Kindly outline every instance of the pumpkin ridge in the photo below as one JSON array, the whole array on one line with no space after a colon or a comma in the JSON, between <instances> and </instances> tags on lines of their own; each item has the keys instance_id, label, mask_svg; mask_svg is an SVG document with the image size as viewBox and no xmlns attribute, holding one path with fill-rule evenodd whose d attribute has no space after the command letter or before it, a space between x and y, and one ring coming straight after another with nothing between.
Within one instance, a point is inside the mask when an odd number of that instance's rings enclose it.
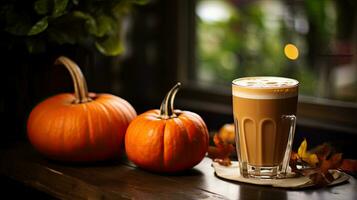
<instances>
[{"instance_id":1,"label":"pumpkin ridge","mask_svg":"<svg viewBox=\"0 0 357 200\"><path fill-rule=\"evenodd\" d=\"M161 148L162 156L161 169L159 170L165 170L166 166L166 158L165 151L166 153L165 148L165 142L166 128L168 127L167 124L167 119L164 119L165 123L164 124L162 138L162 150Z\"/></svg>"},{"instance_id":2,"label":"pumpkin ridge","mask_svg":"<svg viewBox=\"0 0 357 200\"><path fill-rule=\"evenodd\" d=\"M136 111L132 109L129 105L129 103L125 100L119 97L115 98L122 103L120 103L120 104L116 102L110 102L111 104L117 106L115 107L120 107L120 113L128 113L131 115L129 116L124 116L126 115L121 116L125 119L125 123L127 124L131 123L129 122L134 119L136 115Z\"/></svg>"},{"instance_id":3,"label":"pumpkin ridge","mask_svg":"<svg viewBox=\"0 0 357 200\"><path fill-rule=\"evenodd\" d=\"M103 121L107 122L108 124L112 124L113 122L113 120L110 112L107 107L104 103L100 101L96 101L95 107L102 112L96 112L101 114L99 115L97 115L101 118L105 117L107 119ZM111 140L109 141L108 139L107 144L104 145L110 146L110 142L111 144L113 138L112 137L115 134L111 134ZM108 133L107 126L104 126L107 128L103 129L101 126L101 130L104 130L105 134L106 132L107 134L106 136L108 137Z\"/></svg>"},{"instance_id":4,"label":"pumpkin ridge","mask_svg":"<svg viewBox=\"0 0 357 200\"><path fill-rule=\"evenodd\" d=\"M161 169L164 169L163 166L164 159L162 155L163 155L162 150L155 149L159 147L155 146L157 144L163 144L163 138L161 137L155 137L155 135L162 133L162 137L164 135L163 131L167 123L163 123L162 125L158 124L161 122L148 118L150 116L141 115L137 118L131 123L128 129L132 134L126 135L126 142L132 145L136 145L137 148L132 148L129 144L127 152L129 159L140 166L145 166L149 167L148 163L155 163L155 165ZM156 127L156 128L152 130L153 135L154 134L153 138L155 138L157 143L150 143L146 140L139 139L143 133L145 138L148 138L150 127ZM160 154L151 154L151 151L140 152L140 148L148 149L152 149L156 150L154 152ZM156 168L152 168L153 171ZM158 127L155 126L157 123ZM165 147L162 145L162 148Z\"/></svg>"},{"instance_id":5,"label":"pumpkin ridge","mask_svg":"<svg viewBox=\"0 0 357 200\"><path fill-rule=\"evenodd\" d=\"M186 123L184 123L184 119L183 121L181 117L180 119L181 114L179 115L178 116L176 121L175 119L175 123L182 128L183 131L184 129L184 132L180 132L180 134L184 134L187 139L187 142L190 144L192 144L192 139L190 134ZM192 152L185 155L188 159L186 160L195 160L193 149L191 145L189 145L184 148L190 148L185 152ZM184 168L192 167L192 163L187 163L185 167Z\"/></svg>"},{"instance_id":6,"label":"pumpkin ridge","mask_svg":"<svg viewBox=\"0 0 357 200\"><path fill-rule=\"evenodd\" d=\"M82 148L83 142L85 146L88 142L88 140L82 141L84 140L78 139L83 137L83 136L87 138L88 136L88 127L87 129L88 120L80 120L80 117L75 117L74 113L70 113L74 111L68 110L70 111L66 113L72 117L63 117L63 122L66 121L70 120L72 122L70 123L75 123L75 128L71 128L76 130L76 132L72 134L68 134L67 131L61 134L66 136L63 146L64 144L66 151L71 152L73 153L68 153L67 157L71 160L75 159L82 154L83 151L78 151L78 149ZM71 140L76 141L73 143L69 143L65 141L73 141ZM82 112L81 110L80 115L86 114ZM69 122L65 123L63 124L69 124L67 123ZM87 149L84 150L88 151ZM82 127L82 129L79 128Z\"/></svg>"},{"instance_id":7,"label":"pumpkin ridge","mask_svg":"<svg viewBox=\"0 0 357 200\"><path fill-rule=\"evenodd\" d=\"M133 112L128 109L122 109L122 107L126 107L122 104L124 102L120 103L113 101L108 102L110 106L109 106L103 102L99 101L98 101L105 110L107 111L106 116L109 120L110 123L115 124L118 130L116 134L112 134L113 140L117 140L118 138L114 138L119 135L119 141L123 140L130 121L134 118L128 117L123 113L128 113L133 114L131 113ZM123 144L119 143L117 151L119 151L122 146L122 145ZM118 109L110 109L114 107ZM115 99L120 99L119 97ZM129 105L128 102L127 105Z\"/></svg>"},{"instance_id":8,"label":"pumpkin ridge","mask_svg":"<svg viewBox=\"0 0 357 200\"><path fill-rule=\"evenodd\" d=\"M86 109L84 109L86 112L85 117L86 115L87 121L86 119L87 123L87 129L86 133L87 137L85 138L87 138L87 142L91 144L94 144L94 139L95 141L94 137L93 124L92 117L90 112L88 112L88 105L86 104L82 104L82 106Z\"/></svg>"},{"instance_id":9,"label":"pumpkin ridge","mask_svg":"<svg viewBox=\"0 0 357 200\"><path fill-rule=\"evenodd\" d=\"M130 117L130 121L127 123L130 124L128 123L137 116L137 115L136 111L132 108L126 100L119 97L118 97L123 103L123 104L127 109L131 115Z\"/></svg>"},{"instance_id":10,"label":"pumpkin ridge","mask_svg":"<svg viewBox=\"0 0 357 200\"><path fill-rule=\"evenodd\" d=\"M205 155L208 148L209 143L209 139L208 130L203 120L200 116L195 113L190 112L186 111L184 111L180 116L188 121L194 121L196 122L192 124L194 124L196 128L200 129L203 136L206 136L201 138L204 138L204 144L201 146L206 147L205 151L199 152ZM197 163L194 164L198 164L198 161Z\"/></svg>"},{"instance_id":11,"label":"pumpkin ridge","mask_svg":"<svg viewBox=\"0 0 357 200\"><path fill-rule=\"evenodd\" d=\"M165 144L164 145L165 138L165 134L166 130L165 132L167 125L165 120L165 122L163 126L161 131L160 129L161 133L163 131L162 137L161 140L162 146L161 153L162 151L160 166L161 170L164 169L165 169Z\"/></svg>"},{"instance_id":12,"label":"pumpkin ridge","mask_svg":"<svg viewBox=\"0 0 357 200\"><path fill-rule=\"evenodd\" d=\"M139 133L140 133L140 131L141 127L145 127L150 121L148 120L146 121L142 124L139 124L142 126L135 125L137 126L134 126L132 125L133 129L132 127L132 131L136 133L136 134ZM141 118L143 118L145 119L146 116L143 116L141 117L140 116L132 121L135 122L131 124L135 124L136 124L140 122L141 122Z\"/></svg>"},{"instance_id":13,"label":"pumpkin ridge","mask_svg":"<svg viewBox=\"0 0 357 200\"><path fill-rule=\"evenodd\" d=\"M62 137L59 138L61 138L61 142L59 143L62 149L65 149L66 140L65 136L66 137L65 133L63 134L58 134ZM68 118L64 117L66 115L60 115L61 121L60 119L61 123L61 127L65 127L65 126L67 119ZM56 151L55 153L57 157L58 152ZM53 127L51 126L53 125L49 126L49 127ZM52 135L51 137L53 137Z\"/></svg>"},{"instance_id":14,"label":"pumpkin ridge","mask_svg":"<svg viewBox=\"0 0 357 200\"><path fill-rule=\"evenodd\" d=\"M121 125L124 124L124 126L127 126L128 124L126 120L122 120L123 118L126 119L123 113L123 111L119 110L118 111L119 103L118 105L114 104L110 101L109 105L106 104L102 101L96 101L98 106L103 112L100 112L102 117L104 116L106 119L106 127L105 131L107 134L111 139L112 140L107 140L105 145L108 147L114 145L123 138L122 135L124 135L126 130L124 127L124 133L122 133L122 129ZM115 132L117 133L110 132L109 129L120 129ZM115 150L116 152L120 152L120 147L122 146L118 145L119 148ZM113 151L110 151L112 155Z\"/></svg>"},{"instance_id":15,"label":"pumpkin ridge","mask_svg":"<svg viewBox=\"0 0 357 200\"><path fill-rule=\"evenodd\" d=\"M145 120L145 116L144 115L140 115L132 121L128 127L127 131L127 133L129 129L133 134L132 135L128 134L125 134L125 140L129 142L128 143L132 144L134 143L135 145L135 138L139 138L140 134L142 128L148 126L146 125L150 122L149 120ZM138 161L134 158L138 155L135 154L137 153L134 148L127 149L128 146L126 144L126 148L128 156L132 156L130 155L132 154L136 155L131 159L135 162L137 162ZM138 141L136 141L136 143L141 142L140 140ZM140 143L139 145L141 145Z\"/></svg>"},{"instance_id":16,"label":"pumpkin ridge","mask_svg":"<svg viewBox=\"0 0 357 200\"><path fill-rule=\"evenodd\" d=\"M184 124L186 124L185 129L186 127L187 134L191 144L195 144L193 146L194 148L192 149L193 153L193 159L191 159L191 165L194 166L199 163L202 159L201 153L202 146L205 146L206 144L206 140L205 138L203 143L198 141L197 140L197 135L195 138L194 136L190 130L189 131L187 122L188 123L196 129L202 130L200 126L202 125L200 124L198 124L196 120L195 122L195 118L193 118L183 113L183 114L179 115L181 116L181 120L185 122ZM201 136L203 135L205 134L201 134ZM199 150L201 151L198 151Z\"/></svg>"},{"instance_id":17,"label":"pumpkin ridge","mask_svg":"<svg viewBox=\"0 0 357 200\"><path fill-rule=\"evenodd\" d=\"M204 124L204 120L197 114L192 112L187 111L183 111L182 114L184 116L189 119L190 119L191 116L193 118L199 122L200 129L204 132L208 133L208 129L205 123ZM209 140L209 136L207 137L205 137L205 141L207 145L207 149L208 148Z\"/></svg>"}]
</instances>

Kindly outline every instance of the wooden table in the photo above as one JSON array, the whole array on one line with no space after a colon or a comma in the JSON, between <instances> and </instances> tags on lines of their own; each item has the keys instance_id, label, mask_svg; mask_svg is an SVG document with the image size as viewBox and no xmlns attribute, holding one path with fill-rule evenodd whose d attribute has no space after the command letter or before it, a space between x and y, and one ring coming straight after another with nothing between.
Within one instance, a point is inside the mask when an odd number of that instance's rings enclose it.
<instances>
[{"instance_id":1,"label":"wooden table","mask_svg":"<svg viewBox=\"0 0 357 200\"><path fill-rule=\"evenodd\" d=\"M202 162L193 169L178 175L162 175L150 173L137 168L131 163L123 159L119 161L84 165L65 164L47 160L33 150L31 146L27 144L16 144L14 147L1 151L0 164L0 174L4 175L29 186L47 193L55 197L63 199L168 199L172 200L177 199L280 199L295 199L299 200L328 199L357 199L357 185L356 180L352 177L348 183L332 187L316 189L300 190L288 190L226 181L215 177L210 158L205 158Z\"/></svg>"}]
</instances>

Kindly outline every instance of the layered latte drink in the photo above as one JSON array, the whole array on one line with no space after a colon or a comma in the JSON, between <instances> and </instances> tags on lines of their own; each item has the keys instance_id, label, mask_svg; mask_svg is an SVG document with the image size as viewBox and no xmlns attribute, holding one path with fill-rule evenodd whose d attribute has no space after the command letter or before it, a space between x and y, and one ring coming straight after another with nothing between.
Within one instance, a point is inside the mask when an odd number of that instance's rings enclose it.
<instances>
[{"instance_id":1,"label":"layered latte drink","mask_svg":"<svg viewBox=\"0 0 357 200\"><path fill-rule=\"evenodd\" d=\"M295 126L296 119L295 116L297 107L298 91L298 81L293 79L278 77L247 77L234 80L232 85L233 101L233 110L236 132L236 142L241 174L246 177L267 178L274 178L285 173L288 164Z\"/></svg>"}]
</instances>

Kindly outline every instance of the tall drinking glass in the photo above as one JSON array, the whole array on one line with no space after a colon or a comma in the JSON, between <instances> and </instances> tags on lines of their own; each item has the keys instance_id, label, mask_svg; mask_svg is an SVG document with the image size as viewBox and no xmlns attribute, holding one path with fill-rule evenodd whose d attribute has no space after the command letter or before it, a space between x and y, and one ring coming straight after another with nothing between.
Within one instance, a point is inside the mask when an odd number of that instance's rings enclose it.
<instances>
[{"instance_id":1,"label":"tall drinking glass","mask_svg":"<svg viewBox=\"0 0 357 200\"><path fill-rule=\"evenodd\" d=\"M236 137L236 145L240 168L240 172L242 176L252 178L284 178L287 171L295 129L298 94L298 81L293 79L278 77L248 77L236 79L232 83L233 105L233 109Z\"/></svg>"}]
</instances>

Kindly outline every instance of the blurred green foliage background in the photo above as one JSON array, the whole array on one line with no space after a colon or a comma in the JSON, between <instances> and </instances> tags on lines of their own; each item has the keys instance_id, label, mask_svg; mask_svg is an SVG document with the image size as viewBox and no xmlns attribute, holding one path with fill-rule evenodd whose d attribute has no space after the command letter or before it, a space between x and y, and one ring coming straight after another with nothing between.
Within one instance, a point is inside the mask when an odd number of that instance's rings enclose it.
<instances>
[{"instance_id":1,"label":"blurred green foliage background","mask_svg":"<svg viewBox=\"0 0 357 200\"><path fill-rule=\"evenodd\" d=\"M354 28L356 21L357 2L350 0L344 1L320 0L285 1L281 0L255 1L233 0L202 0L197 3L196 9L197 41L197 50L196 63L198 67L195 79L202 81L217 84L230 85L232 80L239 77L265 75L290 77L301 81L301 94L320 97L352 101L357 101L357 92L356 81L357 77L356 66L356 55L352 53L357 47L353 45L356 41L356 32ZM346 65L346 61L355 74L348 83L342 86L332 83L336 80L336 69L340 65ZM284 53L284 46L289 43L294 44L299 50L299 56L297 60L289 60ZM348 92L341 94L337 92L341 87ZM347 61L338 60L341 56L347 57ZM340 48L341 44L345 48ZM340 79L345 77L337 77Z\"/></svg>"}]
</instances>

